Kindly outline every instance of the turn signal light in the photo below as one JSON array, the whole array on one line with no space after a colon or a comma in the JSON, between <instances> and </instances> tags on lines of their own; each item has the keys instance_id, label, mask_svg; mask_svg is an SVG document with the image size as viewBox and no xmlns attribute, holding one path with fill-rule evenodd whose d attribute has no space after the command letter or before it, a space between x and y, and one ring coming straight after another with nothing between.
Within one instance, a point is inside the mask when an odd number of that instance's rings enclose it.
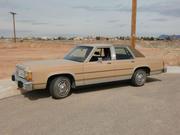
<instances>
[{"instance_id":1,"label":"turn signal light","mask_svg":"<svg viewBox=\"0 0 180 135\"><path fill-rule=\"evenodd\" d=\"M32 72L27 72L26 79L28 81L32 81Z\"/></svg>"}]
</instances>

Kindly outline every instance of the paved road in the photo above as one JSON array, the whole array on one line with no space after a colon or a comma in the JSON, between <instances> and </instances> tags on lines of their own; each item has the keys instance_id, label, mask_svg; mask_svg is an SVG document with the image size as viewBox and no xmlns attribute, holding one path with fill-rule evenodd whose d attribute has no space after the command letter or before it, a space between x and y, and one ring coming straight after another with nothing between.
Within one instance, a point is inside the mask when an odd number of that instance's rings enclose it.
<instances>
[{"instance_id":1,"label":"paved road","mask_svg":"<svg viewBox=\"0 0 180 135\"><path fill-rule=\"evenodd\" d=\"M17 86L14 82L9 79L4 79L6 80L0 80L0 99L7 98L5 97L10 97L16 95L20 95L22 92L19 90L17 90Z\"/></svg>"},{"instance_id":2,"label":"paved road","mask_svg":"<svg viewBox=\"0 0 180 135\"><path fill-rule=\"evenodd\" d=\"M0 80L0 93L7 90L8 89L13 87L17 87L14 82L13 83L10 79L6 79L4 80Z\"/></svg>"},{"instance_id":3,"label":"paved road","mask_svg":"<svg viewBox=\"0 0 180 135\"><path fill-rule=\"evenodd\" d=\"M71 96L62 100L54 100L44 91L35 91L24 95L16 96L11 98L0 100L0 135L7 135L33 134L41 135L39 134L47 135L51 134L64 135L133 135L180 135L180 75L171 75L165 74L157 77L149 78L148 83L144 86L139 88L133 87L128 85L128 82L120 82L82 88L75 90Z\"/></svg>"}]
</instances>

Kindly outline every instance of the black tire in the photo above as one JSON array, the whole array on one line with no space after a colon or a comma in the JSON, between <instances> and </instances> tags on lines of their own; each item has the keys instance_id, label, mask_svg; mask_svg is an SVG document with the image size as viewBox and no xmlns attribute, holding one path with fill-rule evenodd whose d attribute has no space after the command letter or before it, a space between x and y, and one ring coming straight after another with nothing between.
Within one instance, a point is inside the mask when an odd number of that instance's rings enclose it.
<instances>
[{"instance_id":1,"label":"black tire","mask_svg":"<svg viewBox=\"0 0 180 135\"><path fill-rule=\"evenodd\" d=\"M63 77L58 77L52 80L50 84L49 90L51 95L54 99L61 99L66 97L70 95L71 87L71 83L69 78L65 77L61 76Z\"/></svg>"},{"instance_id":2,"label":"black tire","mask_svg":"<svg viewBox=\"0 0 180 135\"><path fill-rule=\"evenodd\" d=\"M146 71L142 69L139 69L135 71L133 75L131 80L133 85L139 87L144 85L146 81L147 77L147 75Z\"/></svg>"}]
</instances>

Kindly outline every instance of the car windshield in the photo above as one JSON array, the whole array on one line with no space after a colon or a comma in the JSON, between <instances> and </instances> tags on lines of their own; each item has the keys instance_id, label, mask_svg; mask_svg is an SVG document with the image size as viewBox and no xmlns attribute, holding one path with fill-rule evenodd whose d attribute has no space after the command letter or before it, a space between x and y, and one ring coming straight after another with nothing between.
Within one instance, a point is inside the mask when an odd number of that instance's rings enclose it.
<instances>
[{"instance_id":1,"label":"car windshield","mask_svg":"<svg viewBox=\"0 0 180 135\"><path fill-rule=\"evenodd\" d=\"M64 57L64 59L69 60L75 61L78 62L84 62L89 55L93 48L94 47L82 46L78 46L76 47L68 54Z\"/></svg>"}]
</instances>

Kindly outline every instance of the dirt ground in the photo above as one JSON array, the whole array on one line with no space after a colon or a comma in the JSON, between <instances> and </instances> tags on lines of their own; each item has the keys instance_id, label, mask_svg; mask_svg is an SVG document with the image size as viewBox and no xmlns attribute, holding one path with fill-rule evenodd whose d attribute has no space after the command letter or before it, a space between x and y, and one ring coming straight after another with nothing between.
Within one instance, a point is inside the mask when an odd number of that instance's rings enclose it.
<instances>
[{"instance_id":1,"label":"dirt ground","mask_svg":"<svg viewBox=\"0 0 180 135\"><path fill-rule=\"evenodd\" d=\"M7 78L11 77L10 76L13 72L17 63L21 63L25 61L51 59L63 58L64 54L70 50L73 46L77 44L90 43L108 43L121 44L119 45L125 44L129 44L129 41L26 41L14 43L8 40L0 40L0 79ZM167 66L168 65L174 66L176 65L180 65L180 41L168 41L170 42L164 41L138 41L137 45L137 49L141 51L145 56L150 57L162 57L165 61Z\"/></svg>"}]
</instances>

